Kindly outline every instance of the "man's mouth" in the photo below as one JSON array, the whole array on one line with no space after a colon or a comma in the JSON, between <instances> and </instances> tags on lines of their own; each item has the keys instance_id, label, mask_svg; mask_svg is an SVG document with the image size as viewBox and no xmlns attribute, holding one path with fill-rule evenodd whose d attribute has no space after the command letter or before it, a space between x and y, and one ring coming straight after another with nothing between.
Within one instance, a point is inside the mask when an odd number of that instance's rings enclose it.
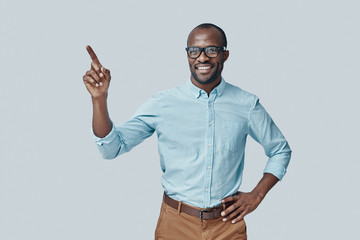
<instances>
[{"instance_id":1,"label":"man's mouth","mask_svg":"<svg viewBox=\"0 0 360 240\"><path fill-rule=\"evenodd\" d=\"M197 66L195 67L198 72L202 73L206 73L210 72L213 67L212 65L207 65L205 66Z\"/></svg>"}]
</instances>

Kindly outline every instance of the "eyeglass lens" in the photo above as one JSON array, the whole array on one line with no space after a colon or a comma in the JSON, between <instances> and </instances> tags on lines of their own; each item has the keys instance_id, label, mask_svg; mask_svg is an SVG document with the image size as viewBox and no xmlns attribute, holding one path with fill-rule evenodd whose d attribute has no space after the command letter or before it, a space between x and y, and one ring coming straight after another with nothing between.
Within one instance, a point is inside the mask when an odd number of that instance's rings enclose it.
<instances>
[{"instance_id":1,"label":"eyeglass lens","mask_svg":"<svg viewBox=\"0 0 360 240\"><path fill-rule=\"evenodd\" d=\"M218 56L219 51L218 47L214 47L210 46L210 47L203 48L195 47L189 47L188 50L188 54L190 58L198 58L200 55L202 51L204 51L206 56L212 58L214 58Z\"/></svg>"}]
</instances>

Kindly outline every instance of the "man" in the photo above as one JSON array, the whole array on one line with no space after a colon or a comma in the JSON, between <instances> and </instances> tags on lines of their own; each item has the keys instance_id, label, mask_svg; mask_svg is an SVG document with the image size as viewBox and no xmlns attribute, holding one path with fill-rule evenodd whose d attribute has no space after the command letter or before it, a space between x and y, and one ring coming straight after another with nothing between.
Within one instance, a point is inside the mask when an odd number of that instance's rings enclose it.
<instances>
[{"instance_id":1,"label":"man","mask_svg":"<svg viewBox=\"0 0 360 240\"><path fill-rule=\"evenodd\" d=\"M89 45L87 49L92 59L91 68L84 76L83 80L92 97L93 109L93 130L100 152L104 158L113 158L130 150L156 131L158 136L159 152L162 172L162 185L164 189L164 198L155 234L155 239L247 239L244 216L255 210L268 192L284 175L290 159L291 151L286 140L262 106L256 96L246 92L226 82L221 76L223 65L229 56L226 37L222 29L212 24L201 24L192 30L188 37L186 48L191 75L190 79L183 85L156 94L143 105L130 120L116 127L112 124L106 107L107 92L110 80L110 71L102 66ZM254 189L248 193L238 192L241 182L244 163L244 149L247 135L251 136L264 147L266 154L269 158L262 178Z\"/></svg>"}]
</instances>

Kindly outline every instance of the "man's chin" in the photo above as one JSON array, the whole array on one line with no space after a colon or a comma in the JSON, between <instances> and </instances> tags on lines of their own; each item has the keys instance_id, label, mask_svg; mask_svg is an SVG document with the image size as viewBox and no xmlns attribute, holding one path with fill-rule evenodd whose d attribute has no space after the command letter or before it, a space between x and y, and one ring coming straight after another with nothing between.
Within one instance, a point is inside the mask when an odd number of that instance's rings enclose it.
<instances>
[{"instance_id":1,"label":"man's chin","mask_svg":"<svg viewBox=\"0 0 360 240\"><path fill-rule=\"evenodd\" d=\"M197 76L193 76L193 77L198 83L203 84L208 84L214 82L216 78L214 76L209 78L200 78Z\"/></svg>"}]
</instances>

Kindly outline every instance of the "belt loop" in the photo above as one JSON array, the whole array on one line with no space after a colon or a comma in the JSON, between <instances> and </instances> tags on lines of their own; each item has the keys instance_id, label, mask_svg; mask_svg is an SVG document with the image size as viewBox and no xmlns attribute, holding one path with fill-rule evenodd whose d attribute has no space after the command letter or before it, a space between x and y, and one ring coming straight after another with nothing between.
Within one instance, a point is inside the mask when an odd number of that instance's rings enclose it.
<instances>
[{"instance_id":1,"label":"belt loop","mask_svg":"<svg viewBox=\"0 0 360 240\"><path fill-rule=\"evenodd\" d=\"M180 200L178 203L178 214L180 214L181 210L182 203Z\"/></svg>"}]
</instances>

